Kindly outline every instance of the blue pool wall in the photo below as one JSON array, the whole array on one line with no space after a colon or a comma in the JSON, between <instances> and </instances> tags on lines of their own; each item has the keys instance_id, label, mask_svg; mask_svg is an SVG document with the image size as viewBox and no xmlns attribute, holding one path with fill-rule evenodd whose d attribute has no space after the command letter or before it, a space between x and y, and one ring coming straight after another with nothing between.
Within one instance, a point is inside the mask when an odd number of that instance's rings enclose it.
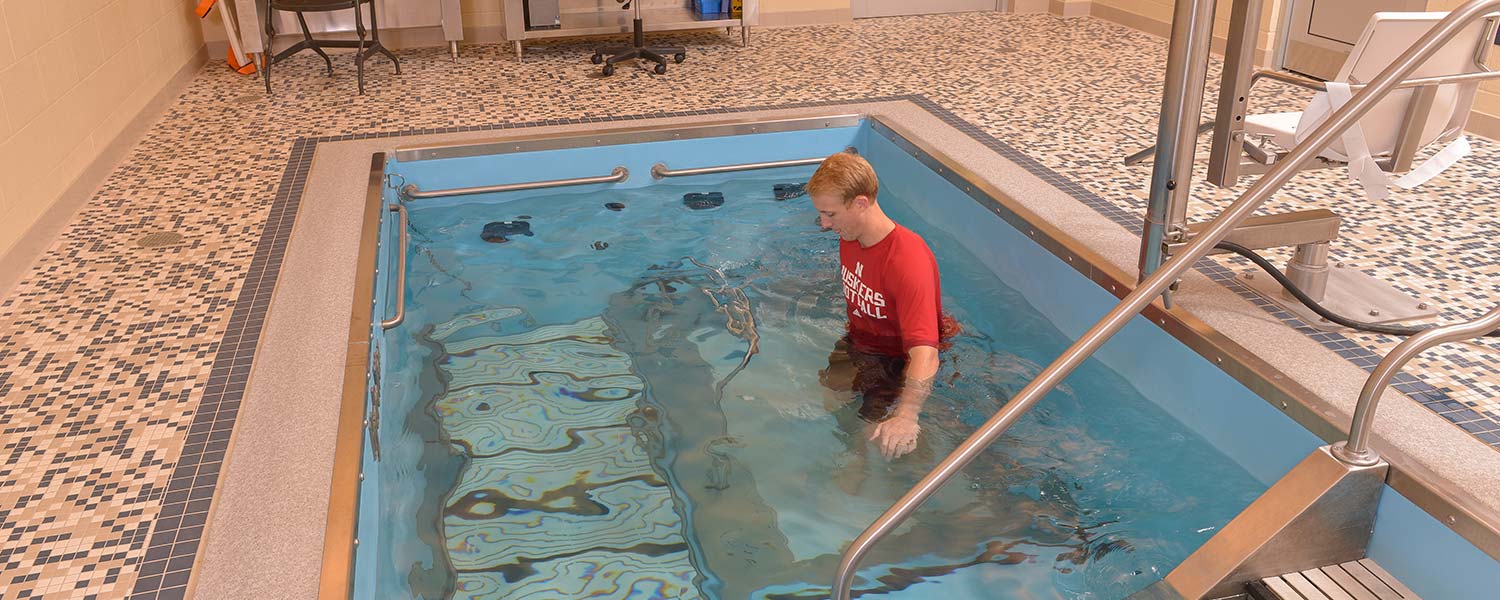
<instances>
[{"instance_id":1,"label":"blue pool wall","mask_svg":"<svg viewBox=\"0 0 1500 600\"><path fill-rule=\"evenodd\" d=\"M608 175L615 166L625 166L629 171L628 180L615 184L595 184L565 188L571 192L645 187L656 181L651 174L652 165L660 163L676 169L821 157L836 153L854 145L863 130L862 125L811 130L703 138L622 145L565 149L407 162L393 161L390 170L399 174L406 184L413 184L422 190L445 189ZM553 195L559 192L555 188L494 194L424 199L410 203L415 210L481 201L512 201L540 195ZM695 183L712 184L737 177L730 174L692 177Z\"/></svg>"},{"instance_id":2,"label":"blue pool wall","mask_svg":"<svg viewBox=\"0 0 1500 600\"><path fill-rule=\"evenodd\" d=\"M375 460L370 428L364 426L361 462L361 485L359 498L355 555L351 583L351 599L375 598L377 589L378 557L376 550L382 543L380 521L383 512L380 508L380 471ZM396 289L391 277L398 265L396 253L399 248L399 230L396 216L384 207L398 201L392 189L385 188L383 192L379 241L377 256L378 271L376 275L371 315L369 371L366 381L367 389L377 381L375 373L384 372L389 354L380 321L390 316L394 308ZM373 398L367 390L365 417L371 415ZM385 382L378 381L383 387Z\"/></svg>"},{"instance_id":3,"label":"blue pool wall","mask_svg":"<svg viewBox=\"0 0 1500 600\"><path fill-rule=\"evenodd\" d=\"M1001 219L986 200L977 201L866 126L723 137L410 162L389 161L387 170L426 190L600 175L621 164L632 171L628 182L576 187L575 192L651 185L650 167L658 162L681 168L823 156L854 146L877 167L884 188L903 198L921 198L920 204L890 208L899 216L904 212L957 238L999 278L1020 292L1061 331L1075 339L1117 303L1117 299ZM1095 355L1163 409L1216 446L1262 482L1271 485L1323 441L1143 317L1136 317ZM1469 600L1480 590L1500 590L1500 564L1387 486L1382 497L1369 554L1426 600ZM368 598L374 589L374 550L378 545L378 475L367 439L353 598ZM500 202L556 192L550 189L428 200L408 205L412 210L470 202ZM376 290L392 290L387 275L395 268L393 214L382 210L381 270ZM377 293L371 347L383 345L378 322L394 299L391 293ZM734 174L697 177L693 181L711 184Z\"/></svg>"},{"instance_id":4,"label":"blue pool wall","mask_svg":"<svg viewBox=\"0 0 1500 600\"><path fill-rule=\"evenodd\" d=\"M1207 440L1269 486L1324 442L1211 363L1143 317L1137 316L1094 355L1133 384L1142 394ZM921 204L892 210L908 210L930 226L953 235L1003 281L1020 292L1070 338L1076 339L1119 302L1114 296L1015 229L987 207L988 200L976 201L880 134L866 130L857 146L881 176L881 186L902 198L921 198ZM1500 564L1388 486L1384 488L1368 554L1425 600L1470 600L1500 589Z\"/></svg>"}]
</instances>

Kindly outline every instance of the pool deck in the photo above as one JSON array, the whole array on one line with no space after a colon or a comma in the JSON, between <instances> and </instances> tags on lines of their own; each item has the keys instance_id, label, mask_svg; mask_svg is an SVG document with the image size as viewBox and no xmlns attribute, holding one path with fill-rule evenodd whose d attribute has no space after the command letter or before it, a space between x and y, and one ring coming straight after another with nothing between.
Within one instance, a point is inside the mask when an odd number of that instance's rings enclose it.
<instances>
[{"instance_id":1,"label":"pool deck","mask_svg":"<svg viewBox=\"0 0 1500 600\"><path fill-rule=\"evenodd\" d=\"M1122 276L1133 271L1138 238L1124 219L1138 214L1148 169L1121 168L1117 155L1151 137L1165 41L1091 18L982 14L862 21L854 24L757 32L755 46L745 50L715 34L683 34L695 53L664 78L627 68L611 79L592 78L585 43L542 44L520 65L501 47L470 48L458 64L436 49L402 52L404 77L369 73L370 95L355 98L346 63L332 80L317 75L322 62L308 55L278 69L276 99L266 101L255 80L229 74L214 63L198 74L73 214L54 215L0 270L0 417L10 458L0 475L1 597L173 598L186 596L189 574L200 598L306 598L316 595L359 227L371 152L420 143L631 126L694 122L802 101L801 108L753 111L766 117L827 113L833 101L903 98L858 107L900 121L952 158L979 162L978 175L1069 235ZM1482 196L1500 147L1477 139L1475 155L1439 180L1384 204L1348 202L1334 208L1353 223L1337 250L1371 272L1440 301L1446 318L1479 313L1500 297L1496 205ZM1414 366L1417 382L1387 393L1376 432L1378 444L1408 478L1442 488L1485 523L1500 524L1500 366L1491 343L1435 350ZM1180 308L1265 361L1312 394L1293 417L1346 423L1369 364L1396 342L1383 336L1310 337L1207 276L1194 272L1184 280ZM1273 208L1285 209L1353 195L1336 171L1301 176ZM996 155L997 140L1059 176L1050 183ZM136 249L134 239L161 229L185 234L183 244L156 250ZM1233 196L1195 187L1198 219ZM965 132L935 127L935 111L969 127ZM266 238L281 221L296 215L291 237ZM791 54L824 57L811 63L784 61ZM776 58L761 59L757 47L776 47ZM1269 105L1295 105L1297 98L1277 96ZM661 105L639 105L642 97L664 98Z\"/></svg>"}]
</instances>

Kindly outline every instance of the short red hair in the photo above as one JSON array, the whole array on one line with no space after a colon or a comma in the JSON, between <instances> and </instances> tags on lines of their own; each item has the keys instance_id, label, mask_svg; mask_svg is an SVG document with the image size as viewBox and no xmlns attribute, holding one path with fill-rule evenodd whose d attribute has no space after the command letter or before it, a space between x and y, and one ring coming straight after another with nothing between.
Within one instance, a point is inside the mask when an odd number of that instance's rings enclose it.
<instances>
[{"instance_id":1,"label":"short red hair","mask_svg":"<svg viewBox=\"0 0 1500 600\"><path fill-rule=\"evenodd\" d=\"M877 197L879 185L874 169L863 157L849 151L834 154L824 159L807 184L806 189L811 196L837 196L848 206L856 196L865 195L873 202Z\"/></svg>"}]
</instances>

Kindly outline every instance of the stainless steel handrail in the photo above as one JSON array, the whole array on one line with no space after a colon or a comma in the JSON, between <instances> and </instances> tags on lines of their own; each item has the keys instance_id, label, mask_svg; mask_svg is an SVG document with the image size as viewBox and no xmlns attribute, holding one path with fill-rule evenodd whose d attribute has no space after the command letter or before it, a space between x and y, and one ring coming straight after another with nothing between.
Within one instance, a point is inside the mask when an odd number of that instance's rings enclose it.
<instances>
[{"instance_id":1,"label":"stainless steel handrail","mask_svg":"<svg viewBox=\"0 0 1500 600\"><path fill-rule=\"evenodd\" d=\"M611 175L520 183L424 191L420 190L415 184L409 184L403 187L401 191L403 196L409 199L418 199L514 191L602 183L612 183L625 181L629 176L629 171L623 165L613 169Z\"/></svg>"},{"instance_id":2,"label":"stainless steel handrail","mask_svg":"<svg viewBox=\"0 0 1500 600\"><path fill-rule=\"evenodd\" d=\"M654 179L730 172L781 167L804 166L820 164L825 158L809 158L789 160L739 164L710 167L693 168L674 170L661 163L655 164L650 171Z\"/></svg>"},{"instance_id":3,"label":"stainless steel handrail","mask_svg":"<svg viewBox=\"0 0 1500 600\"><path fill-rule=\"evenodd\" d=\"M404 206L398 203L389 205L389 211L399 214L399 236L398 265L396 271L396 286L397 293L396 304L396 313L393 317L381 321L382 330L389 329L400 325L404 320L404 306L406 267L408 247L408 228L407 224L408 216Z\"/></svg>"},{"instance_id":4,"label":"stainless steel handrail","mask_svg":"<svg viewBox=\"0 0 1500 600\"><path fill-rule=\"evenodd\" d=\"M1500 305L1482 317L1469 321L1427 329L1409 337L1390 351L1374 370L1362 389L1355 410L1348 441L1334 444L1332 454L1341 461L1356 466L1368 466L1378 463L1379 455L1367 446L1380 394L1408 362L1429 348L1446 343L1483 336L1500 329Z\"/></svg>"},{"instance_id":5,"label":"stainless steel handrail","mask_svg":"<svg viewBox=\"0 0 1500 600\"><path fill-rule=\"evenodd\" d=\"M1395 89L1406 89L1434 85L1456 84L1500 79L1500 71L1490 70L1487 66L1480 64L1482 71L1462 74L1429 77L1406 80L1397 85ZM1249 89L1253 89L1256 83L1264 78L1313 91L1327 92L1326 82L1287 72L1271 70L1259 70L1251 75ZM1153 144L1124 158L1123 165L1132 166L1142 162L1154 153L1157 145ZM1212 121L1207 121L1200 124L1196 134L1200 135L1212 130L1216 123ZM1366 88L1367 84L1350 84L1351 91ZM1485 39L1493 39L1495 35L1491 34Z\"/></svg>"},{"instance_id":6,"label":"stainless steel handrail","mask_svg":"<svg viewBox=\"0 0 1500 600\"><path fill-rule=\"evenodd\" d=\"M1470 73L1436 76L1406 80L1397 85L1395 89L1403 89L1434 85L1458 84L1500 78L1500 71L1480 71ZM1252 75L1250 86L1262 79L1268 79L1297 86L1314 91L1327 91L1327 82L1285 72L1269 70L1260 70ZM1366 84L1350 83L1351 90L1358 90L1368 86Z\"/></svg>"},{"instance_id":7,"label":"stainless steel handrail","mask_svg":"<svg viewBox=\"0 0 1500 600\"><path fill-rule=\"evenodd\" d=\"M1453 37L1464 26L1493 7L1500 6L1500 0L1472 0L1454 10L1400 56L1360 92L1313 130L1304 143L1297 145L1280 164L1270 170L1211 222L1205 231L1191 241L1182 254L1166 262L1062 354L852 542L843 555L832 588L834 600L848 600L858 562L876 542L898 526L950 478L1014 424L1020 417L1209 251L1241 221L1251 215L1272 194L1294 176L1301 167L1372 108L1402 80L1435 53L1442 43Z\"/></svg>"}]
</instances>

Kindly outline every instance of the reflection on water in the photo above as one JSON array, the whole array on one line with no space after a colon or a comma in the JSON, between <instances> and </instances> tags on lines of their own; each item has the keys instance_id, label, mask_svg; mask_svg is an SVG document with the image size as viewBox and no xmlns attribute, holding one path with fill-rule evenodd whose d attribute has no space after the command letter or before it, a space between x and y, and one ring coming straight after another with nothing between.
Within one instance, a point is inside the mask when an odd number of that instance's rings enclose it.
<instances>
[{"instance_id":1,"label":"reflection on water","mask_svg":"<svg viewBox=\"0 0 1500 600\"><path fill-rule=\"evenodd\" d=\"M919 449L894 461L882 458L857 415L859 399L819 386L817 373L844 329L835 237L816 228L806 198L777 202L772 184L805 180L805 170L707 188L667 186L590 196L562 195L503 204L413 210L414 243L407 326L397 330L392 391L385 396L383 480L391 520L380 542L391 572L422 574L386 582L386 597L534 598L822 598L846 544L1061 351L1068 340L950 239L903 211L898 198L880 199L899 220L928 238L943 268L945 305L966 327L944 358L938 386L924 408ZM1081 369L870 553L855 589L861 597L1121 598L1157 579L1263 489L1249 475L1154 407L1115 374L1092 362ZM527 217L534 235L491 245L478 239L484 223ZM691 211L679 201L685 192L722 192L723 206Z\"/></svg>"}]
</instances>

